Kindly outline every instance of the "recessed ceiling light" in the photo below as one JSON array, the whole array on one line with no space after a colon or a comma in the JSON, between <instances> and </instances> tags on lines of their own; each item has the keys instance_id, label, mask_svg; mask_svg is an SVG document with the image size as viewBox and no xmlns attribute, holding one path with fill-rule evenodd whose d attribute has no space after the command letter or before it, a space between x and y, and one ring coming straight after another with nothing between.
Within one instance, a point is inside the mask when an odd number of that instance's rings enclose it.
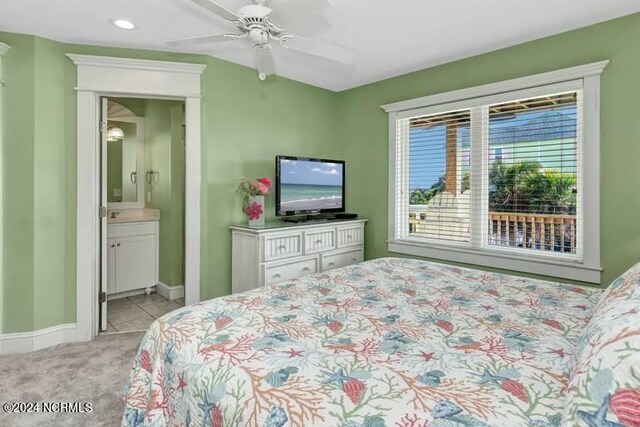
<instances>
[{"instance_id":1,"label":"recessed ceiling light","mask_svg":"<svg viewBox=\"0 0 640 427\"><path fill-rule=\"evenodd\" d=\"M131 30L136 29L136 25L133 23L127 20L121 19L114 19L110 22L114 25L119 28L127 30Z\"/></svg>"}]
</instances>

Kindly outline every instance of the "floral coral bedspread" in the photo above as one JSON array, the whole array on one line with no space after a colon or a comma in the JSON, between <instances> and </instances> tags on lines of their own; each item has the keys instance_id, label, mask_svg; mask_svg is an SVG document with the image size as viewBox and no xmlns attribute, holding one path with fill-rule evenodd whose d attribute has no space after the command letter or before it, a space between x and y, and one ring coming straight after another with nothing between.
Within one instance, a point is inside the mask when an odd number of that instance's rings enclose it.
<instances>
[{"instance_id":1,"label":"floral coral bedspread","mask_svg":"<svg viewBox=\"0 0 640 427\"><path fill-rule=\"evenodd\" d=\"M125 392L123 425L218 426L345 426L351 427L414 426L558 426L563 412L569 357L601 292L597 290L406 259L384 258L190 306L168 314L153 323L140 345Z\"/></svg>"}]
</instances>

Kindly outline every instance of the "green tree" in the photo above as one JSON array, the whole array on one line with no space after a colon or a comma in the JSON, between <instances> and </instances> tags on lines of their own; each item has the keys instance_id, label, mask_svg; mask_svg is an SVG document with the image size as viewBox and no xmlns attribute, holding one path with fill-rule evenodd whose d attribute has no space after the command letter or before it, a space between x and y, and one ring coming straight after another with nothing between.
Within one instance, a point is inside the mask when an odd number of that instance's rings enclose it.
<instances>
[{"instance_id":1,"label":"green tree","mask_svg":"<svg viewBox=\"0 0 640 427\"><path fill-rule=\"evenodd\" d=\"M490 211L501 212L518 212L552 214L575 214L576 202L576 179L574 175L553 170L544 170L539 162L531 161L526 161L508 164L498 160L492 164L489 175L490 190L489 199L489 205Z\"/></svg>"},{"instance_id":2,"label":"green tree","mask_svg":"<svg viewBox=\"0 0 640 427\"><path fill-rule=\"evenodd\" d=\"M471 186L471 176L469 172L466 172L463 176L462 180L461 189L462 193L464 193L469 190L470 190Z\"/></svg>"},{"instance_id":3,"label":"green tree","mask_svg":"<svg viewBox=\"0 0 640 427\"><path fill-rule=\"evenodd\" d=\"M415 205L421 205L428 204L429 201L438 194L444 191L445 187L445 176L441 175L438 179L430 188L416 188L410 191L410 204ZM471 181L470 173L466 172L462 178L461 189L463 193L470 189Z\"/></svg>"},{"instance_id":4,"label":"green tree","mask_svg":"<svg viewBox=\"0 0 640 427\"><path fill-rule=\"evenodd\" d=\"M434 197L439 193L444 192L445 184L445 179L444 175L439 177L437 181L429 188L416 188L411 190L410 197L410 205L422 205L426 204Z\"/></svg>"},{"instance_id":5,"label":"green tree","mask_svg":"<svg viewBox=\"0 0 640 427\"><path fill-rule=\"evenodd\" d=\"M533 213L554 214L561 214L576 215L576 187L577 181L575 175L564 173L554 170L545 170L530 178L527 183L527 196L529 200L530 208Z\"/></svg>"}]
</instances>

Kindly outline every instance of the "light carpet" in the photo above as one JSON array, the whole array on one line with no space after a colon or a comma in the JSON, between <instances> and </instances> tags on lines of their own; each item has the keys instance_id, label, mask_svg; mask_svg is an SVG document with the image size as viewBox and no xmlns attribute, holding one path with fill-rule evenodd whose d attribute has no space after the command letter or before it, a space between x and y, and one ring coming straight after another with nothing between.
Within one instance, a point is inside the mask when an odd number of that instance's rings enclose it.
<instances>
[{"instance_id":1,"label":"light carpet","mask_svg":"<svg viewBox=\"0 0 640 427\"><path fill-rule=\"evenodd\" d=\"M32 353L0 356L0 403L11 402L90 402L93 409L91 413L56 413L8 414L0 409L0 426L120 426L124 405L122 398L122 391L128 376L133 359L143 336L142 332L124 333L101 335L91 342L85 343L64 344Z\"/></svg>"}]
</instances>

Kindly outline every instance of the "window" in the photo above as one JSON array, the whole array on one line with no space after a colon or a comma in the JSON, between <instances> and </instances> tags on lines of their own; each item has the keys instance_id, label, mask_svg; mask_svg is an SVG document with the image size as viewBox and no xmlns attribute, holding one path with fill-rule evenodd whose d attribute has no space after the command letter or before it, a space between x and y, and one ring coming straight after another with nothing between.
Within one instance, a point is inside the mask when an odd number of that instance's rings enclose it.
<instances>
[{"instance_id":1,"label":"window","mask_svg":"<svg viewBox=\"0 0 640 427\"><path fill-rule=\"evenodd\" d=\"M383 107L390 113L390 214L389 251L398 252L594 282L599 282L599 104L599 76L606 63L599 63L566 70L428 97Z\"/></svg>"}]
</instances>

